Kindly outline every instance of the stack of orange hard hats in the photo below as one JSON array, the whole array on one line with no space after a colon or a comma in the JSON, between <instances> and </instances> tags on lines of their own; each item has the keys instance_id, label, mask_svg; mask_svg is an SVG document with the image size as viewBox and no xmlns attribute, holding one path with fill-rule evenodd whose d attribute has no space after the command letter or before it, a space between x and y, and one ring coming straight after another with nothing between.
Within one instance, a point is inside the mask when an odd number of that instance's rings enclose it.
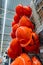
<instances>
[{"instance_id":1,"label":"stack of orange hard hats","mask_svg":"<svg viewBox=\"0 0 43 65\"><path fill-rule=\"evenodd\" d=\"M12 24L12 29L10 35L11 36L12 40L11 39L10 45L9 47L7 53L10 58L14 60L14 62L11 65L22 65L23 64L23 65L33 65L31 63L32 63L30 59L29 56L27 56L26 54L23 54L24 52L23 52L23 48L25 50L25 53L26 53L26 50L27 52L39 53L39 47L40 47L39 36L35 32L32 31L35 29L35 27L34 24L31 22L30 18L32 14L32 9L30 8L30 6L24 6L20 4L18 5L17 5L17 7L16 7L16 14L14 15L14 21L11 23ZM20 56L18 57L18 56ZM22 55L21 54L22 54ZM15 58L16 58L16 59ZM14 59L15 59L15 60Z\"/></svg>"}]
</instances>

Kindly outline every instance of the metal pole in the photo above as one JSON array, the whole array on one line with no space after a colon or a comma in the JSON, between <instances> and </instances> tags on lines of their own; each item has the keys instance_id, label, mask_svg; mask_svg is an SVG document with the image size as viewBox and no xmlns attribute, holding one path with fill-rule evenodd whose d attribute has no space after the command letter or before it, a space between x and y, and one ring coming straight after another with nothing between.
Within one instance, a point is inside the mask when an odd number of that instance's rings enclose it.
<instances>
[{"instance_id":1,"label":"metal pole","mask_svg":"<svg viewBox=\"0 0 43 65\"><path fill-rule=\"evenodd\" d=\"M9 65L10 65L11 59L9 57Z\"/></svg>"},{"instance_id":2,"label":"metal pole","mask_svg":"<svg viewBox=\"0 0 43 65\"><path fill-rule=\"evenodd\" d=\"M6 17L7 5L7 0L5 0L5 5L4 16L3 25L2 30L2 34L1 45L1 53L2 55L2 51L3 43L4 35L5 23Z\"/></svg>"}]
</instances>

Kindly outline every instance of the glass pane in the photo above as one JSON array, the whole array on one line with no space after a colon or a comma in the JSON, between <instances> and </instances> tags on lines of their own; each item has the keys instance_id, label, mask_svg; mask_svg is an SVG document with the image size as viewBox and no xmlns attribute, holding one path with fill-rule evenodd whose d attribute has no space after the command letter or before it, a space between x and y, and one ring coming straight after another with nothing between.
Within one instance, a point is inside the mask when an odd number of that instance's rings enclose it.
<instances>
[{"instance_id":1,"label":"glass pane","mask_svg":"<svg viewBox=\"0 0 43 65\"><path fill-rule=\"evenodd\" d=\"M0 34L2 34L2 29L0 29Z\"/></svg>"},{"instance_id":2,"label":"glass pane","mask_svg":"<svg viewBox=\"0 0 43 65\"><path fill-rule=\"evenodd\" d=\"M0 9L2 6L2 0L0 0Z\"/></svg>"},{"instance_id":3,"label":"glass pane","mask_svg":"<svg viewBox=\"0 0 43 65\"><path fill-rule=\"evenodd\" d=\"M5 25L10 26L11 26L11 22L13 21L6 19L6 21Z\"/></svg>"},{"instance_id":4,"label":"glass pane","mask_svg":"<svg viewBox=\"0 0 43 65\"><path fill-rule=\"evenodd\" d=\"M2 0L2 8L4 8L5 4L5 0Z\"/></svg>"},{"instance_id":5,"label":"glass pane","mask_svg":"<svg viewBox=\"0 0 43 65\"><path fill-rule=\"evenodd\" d=\"M11 41L3 41L3 45L6 46L4 45L9 45L9 42Z\"/></svg>"},{"instance_id":6,"label":"glass pane","mask_svg":"<svg viewBox=\"0 0 43 65\"><path fill-rule=\"evenodd\" d=\"M11 31L11 27L7 27L6 25L4 33L5 32L6 33L10 33Z\"/></svg>"},{"instance_id":7,"label":"glass pane","mask_svg":"<svg viewBox=\"0 0 43 65\"><path fill-rule=\"evenodd\" d=\"M3 18L1 16L0 21L0 26L2 24L3 26Z\"/></svg>"},{"instance_id":8,"label":"glass pane","mask_svg":"<svg viewBox=\"0 0 43 65\"><path fill-rule=\"evenodd\" d=\"M0 42L1 40L1 33L0 35Z\"/></svg>"},{"instance_id":9,"label":"glass pane","mask_svg":"<svg viewBox=\"0 0 43 65\"><path fill-rule=\"evenodd\" d=\"M8 13L7 11L6 18L8 18L13 19L14 13L10 12L12 13Z\"/></svg>"},{"instance_id":10,"label":"glass pane","mask_svg":"<svg viewBox=\"0 0 43 65\"><path fill-rule=\"evenodd\" d=\"M10 41L11 39L11 37L7 35L4 35L4 40L6 41Z\"/></svg>"},{"instance_id":11,"label":"glass pane","mask_svg":"<svg viewBox=\"0 0 43 65\"><path fill-rule=\"evenodd\" d=\"M3 51L4 53L9 45L9 41L3 41Z\"/></svg>"},{"instance_id":12,"label":"glass pane","mask_svg":"<svg viewBox=\"0 0 43 65\"><path fill-rule=\"evenodd\" d=\"M4 18L4 11L1 7L0 12L0 18Z\"/></svg>"}]
</instances>

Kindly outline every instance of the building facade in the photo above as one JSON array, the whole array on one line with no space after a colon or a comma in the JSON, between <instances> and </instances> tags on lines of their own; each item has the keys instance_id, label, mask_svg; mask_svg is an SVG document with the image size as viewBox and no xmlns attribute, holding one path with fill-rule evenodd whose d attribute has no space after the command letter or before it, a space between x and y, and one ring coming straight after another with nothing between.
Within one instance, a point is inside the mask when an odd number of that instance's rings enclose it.
<instances>
[{"instance_id":1,"label":"building facade","mask_svg":"<svg viewBox=\"0 0 43 65\"><path fill-rule=\"evenodd\" d=\"M40 46L40 55L39 53L41 61L43 62L43 0L32 0L30 4L30 5L32 9L32 13L31 20L35 25L35 30L38 35L39 33L40 43L41 43Z\"/></svg>"},{"instance_id":2,"label":"building facade","mask_svg":"<svg viewBox=\"0 0 43 65\"><path fill-rule=\"evenodd\" d=\"M35 26L35 30L39 30L37 32L38 34L41 30L42 32L43 26L43 0L32 0L30 4L31 7L33 12L32 15L31 19L35 24L36 28ZM40 30L40 28L41 28L41 29Z\"/></svg>"},{"instance_id":3,"label":"building facade","mask_svg":"<svg viewBox=\"0 0 43 65\"><path fill-rule=\"evenodd\" d=\"M35 0L35 2L34 2L36 10L39 15L41 24L43 23L43 0Z\"/></svg>"}]
</instances>

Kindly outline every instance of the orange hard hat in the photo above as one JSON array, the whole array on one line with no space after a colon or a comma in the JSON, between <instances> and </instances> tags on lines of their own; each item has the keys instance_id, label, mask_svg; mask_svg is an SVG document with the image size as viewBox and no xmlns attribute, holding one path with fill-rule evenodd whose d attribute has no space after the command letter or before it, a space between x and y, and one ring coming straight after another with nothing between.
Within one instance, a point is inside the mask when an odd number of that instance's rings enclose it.
<instances>
[{"instance_id":1,"label":"orange hard hat","mask_svg":"<svg viewBox=\"0 0 43 65\"><path fill-rule=\"evenodd\" d=\"M12 27L12 31L15 32L16 30L19 26L20 25L16 24Z\"/></svg>"},{"instance_id":2,"label":"orange hard hat","mask_svg":"<svg viewBox=\"0 0 43 65\"><path fill-rule=\"evenodd\" d=\"M10 48L8 48L7 54L10 58L14 60L16 58L22 53L21 48L19 51L15 52L13 52L15 51ZM15 50L16 50L16 49L15 48Z\"/></svg>"},{"instance_id":3,"label":"orange hard hat","mask_svg":"<svg viewBox=\"0 0 43 65\"><path fill-rule=\"evenodd\" d=\"M37 46L35 45L29 45L25 47L25 50L29 52L38 53L39 53L38 49L39 50ZM37 49L38 50L36 50L36 49Z\"/></svg>"},{"instance_id":4,"label":"orange hard hat","mask_svg":"<svg viewBox=\"0 0 43 65\"><path fill-rule=\"evenodd\" d=\"M42 65L40 61L34 56L32 59L32 65Z\"/></svg>"},{"instance_id":5,"label":"orange hard hat","mask_svg":"<svg viewBox=\"0 0 43 65\"><path fill-rule=\"evenodd\" d=\"M29 17L31 16L32 12L32 10L30 6L24 6L23 9L24 16L25 15Z\"/></svg>"},{"instance_id":6,"label":"orange hard hat","mask_svg":"<svg viewBox=\"0 0 43 65\"><path fill-rule=\"evenodd\" d=\"M19 21L19 25L22 26L26 26L32 29L33 30L34 29L34 25L33 24L28 17L24 16L23 15Z\"/></svg>"},{"instance_id":7,"label":"orange hard hat","mask_svg":"<svg viewBox=\"0 0 43 65\"><path fill-rule=\"evenodd\" d=\"M14 17L14 22L15 20L17 24L18 23L20 18L18 14L15 14Z\"/></svg>"},{"instance_id":8,"label":"orange hard hat","mask_svg":"<svg viewBox=\"0 0 43 65\"><path fill-rule=\"evenodd\" d=\"M14 53L14 51L10 48L8 48L7 53L7 54L10 58L14 60L16 56Z\"/></svg>"},{"instance_id":9,"label":"orange hard hat","mask_svg":"<svg viewBox=\"0 0 43 65\"><path fill-rule=\"evenodd\" d=\"M19 44L18 39L19 38L15 38L11 40L10 45L11 49L15 51L17 51L15 49L19 50L17 48Z\"/></svg>"},{"instance_id":10,"label":"orange hard hat","mask_svg":"<svg viewBox=\"0 0 43 65\"><path fill-rule=\"evenodd\" d=\"M40 46L39 35L34 32L32 33L32 37L34 41L37 48L41 47Z\"/></svg>"},{"instance_id":11,"label":"orange hard hat","mask_svg":"<svg viewBox=\"0 0 43 65\"><path fill-rule=\"evenodd\" d=\"M29 52L39 53L40 42L39 41L38 35L36 33L32 33L32 39L30 43L30 45L29 43L26 47L25 45L25 49ZM27 43L28 43L28 42L27 41Z\"/></svg>"},{"instance_id":12,"label":"orange hard hat","mask_svg":"<svg viewBox=\"0 0 43 65\"><path fill-rule=\"evenodd\" d=\"M19 43L17 38L12 39L10 43L10 48L8 49L8 56L12 58L12 54L14 56L15 59L18 56L22 53L22 49ZM13 52L11 53L11 52ZM11 55L10 55L11 54ZM14 55L13 54L14 54Z\"/></svg>"},{"instance_id":13,"label":"orange hard hat","mask_svg":"<svg viewBox=\"0 0 43 65\"><path fill-rule=\"evenodd\" d=\"M25 39L26 40L30 40L32 36L32 29L24 26L20 26L22 27L17 28L16 33L15 33L17 38L21 39L19 40Z\"/></svg>"},{"instance_id":14,"label":"orange hard hat","mask_svg":"<svg viewBox=\"0 0 43 65\"><path fill-rule=\"evenodd\" d=\"M28 40L21 40L20 43L21 47L25 47L34 45L34 42L31 38L30 40L26 41Z\"/></svg>"},{"instance_id":15,"label":"orange hard hat","mask_svg":"<svg viewBox=\"0 0 43 65\"><path fill-rule=\"evenodd\" d=\"M32 10L30 6L24 6L20 4L16 6L16 12L19 16L23 16L24 15L30 17L32 13Z\"/></svg>"},{"instance_id":16,"label":"orange hard hat","mask_svg":"<svg viewBox=\"0 0 43 65\"><path fill-rule=\"evenodd\" d=\"M23 6L20 4L16 6L16 13L20 16L24 15L23 14Z\"/></svg>"},{"instance_id":17,"label":"orange hard hat","mask_svg":"<svg viewBox=\"0 0 43 65\"><path fill-rule=\"evenodd\" d=\"M31 61L30 57L26 54L24 54L26 53L22 54L14 60L11 64L12 65L31 65L32 64Z\"/></svg>"},{"instance_id":18,"label":"orange hard hat","mask_svg":"<svg viewBox=\"0 0 43 65\"><path fill-rule=\"evenodd\" d=\"M20 46L18 38L15 38L11 40L10 44L10 48L13 50L15 51L13 52L16 52L20 50L21 46Z\"/></svg>"},{"instance_id":19,"label":"orange hard hat","mask_svg":"<svg viewBox=\"0 0 43 65\"><path fill-rule=\"evenodd\" d=\"M10 34L11 38L15 38L16 37L14 32L12 30Z\"/></svg>"},{"instance_id":20,"label":"orange hard hat","mask_svg":"<svg viewBox=\"0 0 43 65\"><path fill-rule=\"evenodd\" d=\"M33 31L32 36L33 36L35 41L38 40L39 40L39 35L34 32Z\"/></svg>"}]
</instances>

